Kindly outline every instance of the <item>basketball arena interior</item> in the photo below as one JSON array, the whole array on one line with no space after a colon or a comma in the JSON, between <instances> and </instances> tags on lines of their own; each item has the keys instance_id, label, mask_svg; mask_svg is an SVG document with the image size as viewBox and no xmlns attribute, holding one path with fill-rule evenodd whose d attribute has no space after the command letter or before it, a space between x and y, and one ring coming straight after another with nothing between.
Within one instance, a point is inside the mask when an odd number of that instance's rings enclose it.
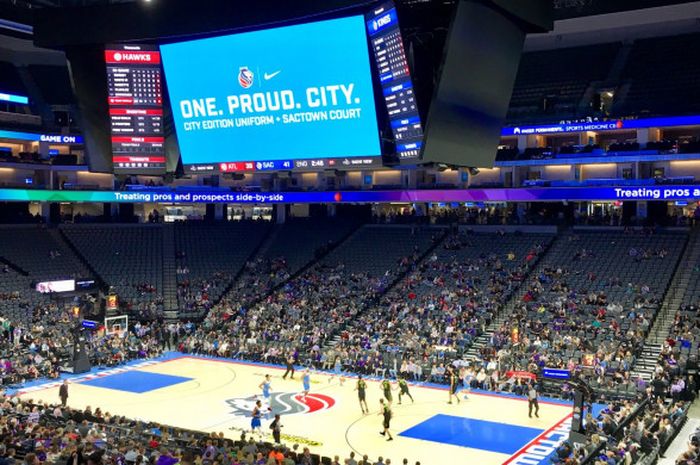
<instances>
[{"instance_id":1,"label":"basketball arena interior","mask_svg":"<svg viewBox=\"0 0 700 465\"><path fill-rule=\"evenodd\" d=\"M0 465L700 465L699 351L700 347L700 1L676 0L197 0L0 0Z\"/></svg>"}]
</instances>

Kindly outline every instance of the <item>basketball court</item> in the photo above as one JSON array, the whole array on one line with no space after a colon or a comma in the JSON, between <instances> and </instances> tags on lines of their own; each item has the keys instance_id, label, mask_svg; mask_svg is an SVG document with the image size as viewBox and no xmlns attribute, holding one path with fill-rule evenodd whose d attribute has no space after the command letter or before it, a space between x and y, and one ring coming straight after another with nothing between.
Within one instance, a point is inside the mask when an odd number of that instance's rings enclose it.
<instances>
[{"instance_id":1,"label":"basketball court","mask_svg":"<svg viewBox=\"0 0 700 465\"><path fill-rule=\"evenodd\" d=\"M118 369L96 371L71 378L69 405L78 408L100 406L103 412L206 432L223 432L225 436L237 439L243 430L250 431L250 414L255 398L261 395L260 385L266 373L272 376L271 408L282 415L282 440L287 445L309 446L313 452L328 456L339 455L343 460L352 449L359 455L388 457L396 464L406 457L412 465L418 459L422 464L469 463L484 465L525 464L532 465L548 463L548 457L567 436L572 410L565 402L540 401L540 418L528 418L526 399L484 392L473 392L459 404L447 405L447 391L441 387L429 385L410 385L415 404L405 397L402 405L398 405L398 391L394 391L393 417L391 427L394 441L388 442L380 435L382 418L379 414L379 400L382 394L377 380L368 380L367 399L371 414L363 415L358 403L354 379L347 379L343 385L330 374L311 372L311 392L306 399L302 398L301 372L296 372L294 380L282 380L283 368L274 366L170 353L160 359L134 362ZM58 382L28 384L14 393L25 399L58 402ZM268 436L270 419L263 418L262 432Z\"/></svg>"}]
</instances>

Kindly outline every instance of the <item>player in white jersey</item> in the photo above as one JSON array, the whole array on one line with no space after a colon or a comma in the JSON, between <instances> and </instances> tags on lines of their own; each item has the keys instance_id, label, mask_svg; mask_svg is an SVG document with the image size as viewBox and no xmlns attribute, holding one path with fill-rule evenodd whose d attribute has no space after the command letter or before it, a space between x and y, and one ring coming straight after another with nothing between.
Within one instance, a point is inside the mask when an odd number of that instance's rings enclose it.
<instances>
[{"instance_id":1,"label":"player in white jersey","mask_svg":"<svg viewBox=\"0 0 700 465\"><path fill-rule=\"evenodd\" d=\"M302 391L303 398L307 396L310 390L310 372L308 368L306 368L303 373L302 375L303 393Z\"/></svg>"},{"instance_id":2,"label":"player in white jersey","mask_svg":"<svg viewBox=\"0 0 700 465\"><path fill-rule=\"evenodd\" d=\"M334 364L334 368L333 375L329 378L328 382L330 383L333 379L337 377L341 386L344 384L344 377L342 373L342 361L340 356L336 356Z\"/></svg>"},{"instance_id":3,"label":"player in white jersey","mask_svg":"<svg viewBox=\"0 0 700 465\"><path fill-rule=\"evenodd\" d=\"M265 403L265 407L268 413L271 411L271 378L269 374L266 374L264 379L259 386L262 391L263 402ZM266 416L267 419L267 413Z\"/></svg>"}]
</instances>

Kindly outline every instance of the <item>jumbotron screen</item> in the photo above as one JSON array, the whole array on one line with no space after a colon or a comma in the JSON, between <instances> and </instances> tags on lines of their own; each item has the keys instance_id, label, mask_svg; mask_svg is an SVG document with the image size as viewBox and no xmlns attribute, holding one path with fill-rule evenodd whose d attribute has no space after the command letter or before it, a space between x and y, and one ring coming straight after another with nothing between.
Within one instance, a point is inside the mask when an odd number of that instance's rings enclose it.
<instances>
[{"instance_id":1,"label":"jumbotron screen","mask_svg":"<svg viewBox=\"0 0 700 465\"><path fill-rule=\"evenodd\" d=\"M344 18L171 44L161 46L162 60L183 164L191 172L222 172L264 170L359 168L381 164L381 151L365 24L362 15Z\"/></svg>"}]
</instances>

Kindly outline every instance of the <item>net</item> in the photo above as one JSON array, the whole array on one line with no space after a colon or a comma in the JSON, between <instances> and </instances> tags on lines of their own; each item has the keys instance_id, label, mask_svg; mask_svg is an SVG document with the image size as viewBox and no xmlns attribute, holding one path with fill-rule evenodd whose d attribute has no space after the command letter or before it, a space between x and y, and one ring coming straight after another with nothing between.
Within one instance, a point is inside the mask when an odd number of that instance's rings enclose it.
<instances>
[{"instance_id":1,"label":"net","mask_svg":"<svg viewBox=\"0 0 700 465\"><path fill-rule=\"evenodd\" d=\"M120 337L124 337L128 330L128 316L124 315L124 316L109 317L105 318L105 335L116 335Z\"/></svg>"}]
</instances>

